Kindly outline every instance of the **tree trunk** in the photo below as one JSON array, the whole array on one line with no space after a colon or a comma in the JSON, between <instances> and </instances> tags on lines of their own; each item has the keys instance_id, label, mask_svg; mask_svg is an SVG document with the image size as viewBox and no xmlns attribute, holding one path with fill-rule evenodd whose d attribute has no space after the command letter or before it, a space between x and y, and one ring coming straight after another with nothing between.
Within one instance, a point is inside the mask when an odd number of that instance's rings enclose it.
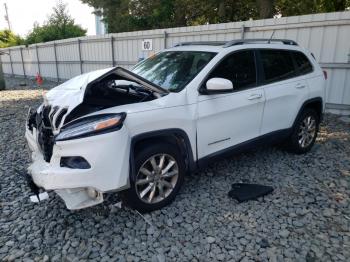
<instances>
[{"instance_id":1,"label":"tree trunk","mask_svg":"<svg viewBox=\"0 0 350 262\"><path fill-rule=\"evenodd\" d=\"M346 5L346 0L333 0L334 4L334 5L335 10L333 11L345 11Z\"/></svg>"},{"instance_id":2,"label":"tree trunk","mask_svg":"<svg viewBox=\"0 0 350 262\"><path fill-rule=\"evenodd\" d=\"M218 10L218 14L219 22L225 22L226 14L226 10L225 3L226 2L222 1L219 3Z\"/></svg>"},{"instance_id":3,"label":"tree trunk","mask_svg":"<svg viewBox=\"0 0 350 262\"><path fill-rule=\"evenodd\" d=\"M256 0L257 5L259 13L259 18L261 19L272 18L274 14L274 0Z\"/></svg>"}]
</instances>

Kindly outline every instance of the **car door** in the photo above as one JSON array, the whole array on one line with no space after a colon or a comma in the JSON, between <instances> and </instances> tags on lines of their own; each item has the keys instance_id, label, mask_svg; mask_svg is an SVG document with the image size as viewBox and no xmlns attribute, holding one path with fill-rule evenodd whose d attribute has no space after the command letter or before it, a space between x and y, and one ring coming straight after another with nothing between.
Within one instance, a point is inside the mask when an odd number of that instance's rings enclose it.
<instances>
[{"instance_id":1,"label":"car door","mask_svg":"<svg viewBox=\"0 0 350 262\"><path fill-rule=\"evenodd\" d=\"M254 50L241 50L233 53L224 58L207 77L202 90L206 88L205 84L207 80L214 78L222 78L230 80L233 85L233 91L228 93L220 94L199 94L198 99L197 140L198 154L198 158L202 158L226 149L259 136L260 127L264 104L264 93L263 88L257 86L257 74L255 54Z\"/></svg>"},{"instance_id":2,"label":"car door","mask_svg":"<svg viewBox=\"0 0 350 262\"><path fill-rule=\"evenodd\" d=\"M265 106L262 120L261 135L290 128L292 126L298 112L305 100L306 102L308 95L308 86L306 81L303 76L300 76L295 62L292 56L292 52L288 50L268 49L260 49L258 55L261 65L263 73L263 86L265 93Z\"/></svg>"}]
</instances>

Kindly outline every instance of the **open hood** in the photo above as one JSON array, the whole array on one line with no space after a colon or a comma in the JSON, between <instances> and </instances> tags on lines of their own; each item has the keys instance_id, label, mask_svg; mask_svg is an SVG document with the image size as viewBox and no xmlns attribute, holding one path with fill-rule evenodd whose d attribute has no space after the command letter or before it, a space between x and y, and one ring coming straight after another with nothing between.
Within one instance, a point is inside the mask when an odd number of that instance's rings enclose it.
<instances>
[{"instance_id":1,"label":"open hood","mask_svg":"<svg viewBox=\"0 0 350 262\"><path fill-rule=\"evenodd\" d=\"M130 71L120 67L116 67L114 68L110 68L99 70L94 71L77 76L50 90L44 96L44 104L56 105L66 107L74 107L79 104L83 101L85 92L89 85L101 80L106 77L112 74L115 74L126 80L132 81L137 83L144 87L144 88L162 95L168 94L169 91L139 76L135 74Z\"/></svg>"},{"instance_id":2,"label":"open hood","mask_svg":"<svg viewBox=\"0 0 350 262\"><path fill-rule=\"evenodd\" d=\"M121 67L115 67L94 71L81 75L75 77L52 89L43 95L44 101L42 107L38 108L38 113L45 107L48 115L48 117L56 124L52 125L55 132L59 130L65 122L70 121L78 117L109 107L140 102L149 101L153 99L158 98L169 93L169 91ZM134 92L115 90L106 84L111 80L124 80L124 82L133 82L142 87L145 92L136 91ZM55 121L58 117L59 121Z\"/></svg>"},{"instance_id":3,"label":"open hood","mask_svg":"<svg viewBox=\"0 0 350 262\"><path fill-rule=\"evenodd\" d=\"M63 107L68 109L68 113L76 106L83 102L85 93L88 88L95 83L104 79L114 74L123 79L138 83L139 84L146 89L152 92L156 92L161 96L169 93L169 91L141 77L137 75L132 72L120 67L113 67L115 68L110 68L99 70L94 71L77 76L71 79L52 89L43 95L44 101L44 105L47 105Z\"/></svg>"}]
</instances>

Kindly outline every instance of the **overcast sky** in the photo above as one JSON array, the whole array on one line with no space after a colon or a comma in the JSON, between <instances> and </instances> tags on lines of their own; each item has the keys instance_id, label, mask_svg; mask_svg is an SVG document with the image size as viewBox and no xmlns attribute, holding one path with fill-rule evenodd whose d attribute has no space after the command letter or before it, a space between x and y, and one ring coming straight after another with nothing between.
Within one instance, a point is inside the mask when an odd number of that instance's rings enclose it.
<instances>
[{"instance_id":1,"label":"overcast sky","mask_svg":"<svg viewBox=\"0 0 350 262\"><path fill-rule=\"evenodd\" d=\"M30 31L36 21L42 24L46 20L48 15L52 12L52 7L56 5L57 0L0 0L0 30L7 29L7 24L4 17L5 13L4 3L7 3L11 26L13 31L17 34L24 36ZM92 13L93 9L79 0L63 0L63 2L68 3L68 8L70 15L74 18L76 23L81 25L84 28L88 30L87 35L95 35L95 22L94 15Z\"/></svg>"}]
</instances>

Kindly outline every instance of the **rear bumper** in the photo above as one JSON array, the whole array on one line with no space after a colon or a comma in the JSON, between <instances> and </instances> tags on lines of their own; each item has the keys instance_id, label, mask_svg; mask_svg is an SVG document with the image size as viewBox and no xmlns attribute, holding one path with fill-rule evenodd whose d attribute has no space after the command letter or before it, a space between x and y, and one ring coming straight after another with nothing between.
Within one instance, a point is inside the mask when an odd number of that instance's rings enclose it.
<instances>
[{"instance_id":1,"label":"rear bumper","mask_svg":"<svg viewBox=\"0 0 350 262\"><path fill-rule=\"evenodd\" d=\"M27 129L25 135L32 153L32 163L28 168L28 172L37 186L49 190L54 190L65 202L68 209L78 209L88 207L103 202L103 193L110 191L118 191L128 187L129 183L129 163L130 141L126 128L124 127L117 131L85 138L65 141L55 143L50 163L45 161L37 143L36 137L36 129L32 132ZM89 162L91 168L87 169L75 169L60 166L61 157L71 157L74 156L81 156Z\"/></svg>"}]
</instances>

